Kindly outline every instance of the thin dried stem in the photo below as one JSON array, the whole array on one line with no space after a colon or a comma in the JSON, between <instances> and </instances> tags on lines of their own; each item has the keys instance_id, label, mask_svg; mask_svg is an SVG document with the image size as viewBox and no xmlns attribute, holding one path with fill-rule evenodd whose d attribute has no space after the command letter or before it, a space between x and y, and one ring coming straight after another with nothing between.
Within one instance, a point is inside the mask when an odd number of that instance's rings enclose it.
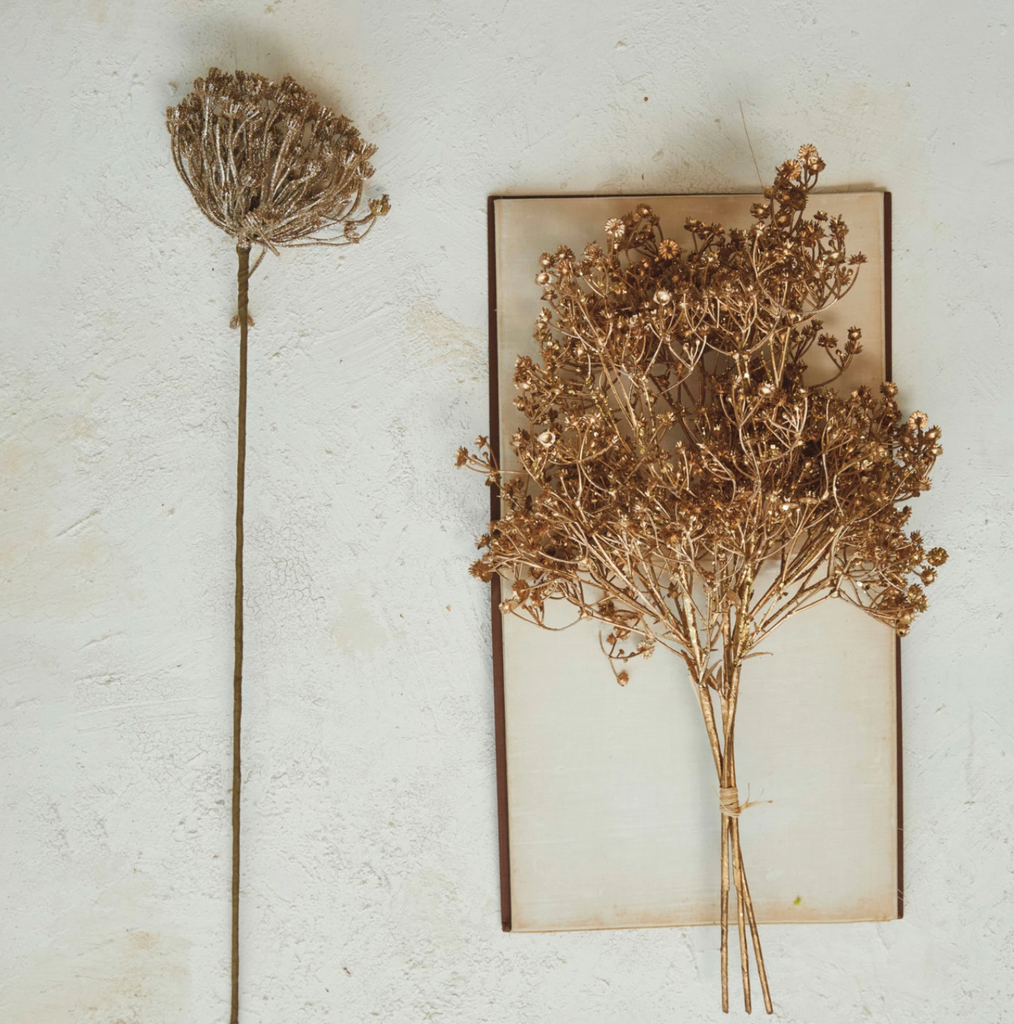
<instances>
[{"instance_id":1,"label":"thin dried stem","mask_svg":"<svg viewBox=\"0 0 1014 1024\"><path fill-rule=\"evenodd\" d=\"M773 1006L770 993L760 938L742 856L738 820L733 820L731 827L733 845L740 863L743 892L757 968L767 1014L773 1013Z\"/></svg>"},{"instance_id":2,"label":"thin dried stem","mask_svg":"<svg viewBox=\"0 0 1014 1024\"><path fill-rule=\"evenodd\" d=\"M721 933L720 942L721 964L722 1012L729 1013L728 963L729 955L728 949L729 929L728 925L729 911L730 870L729 841L729 819L723 814L721 828L721 853L720 912L720 921Z\"/></svg>"},{"instance_id":3,"label":"thin dried stem","mask_svg":"<svg viewBox=\"0 0 1014 1024\"><path fill-rule=\"evenodd\" d=\"M248 368L248 291L250 272L249 247L241 243L237 247L238 260L237 283L239 328L240 332L237 434L237 471L235 537L234 651L233 706L233 751L231 823L232 827L231 928L231 1001L230 1024L238 1024L239 1006L239 911L241 874L240 843L241 797L241 737L244 636L244 522Z\"/></svg>"}]
</instances>

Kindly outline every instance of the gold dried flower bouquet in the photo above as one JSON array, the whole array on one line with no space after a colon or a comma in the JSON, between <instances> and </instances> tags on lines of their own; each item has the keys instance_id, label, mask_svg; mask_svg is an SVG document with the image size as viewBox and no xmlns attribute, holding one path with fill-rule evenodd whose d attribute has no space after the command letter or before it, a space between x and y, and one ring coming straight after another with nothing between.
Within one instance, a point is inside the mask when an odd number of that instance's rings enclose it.
<instances>
[{"instance_id":1,"label":"gold dried flower bouquet","mask_svg":"<svg viewBox=\"0 0 1014 1024\"><path fill-rule=\"evenodd\" d=\"M833 384L861 350L861 330L852 326L843 341L825 332L819 316L852 288L864 256L845 252L846 223L823 212L803 215L824 163L809 144L781 166L744 232L690 219L685 226L693 242L686 249L665 235L658 218L646 204L606 224L606 245L590 244L579 258L565 246L542 256L537 276L544 304L534 331L542 360L520 357L515 368L516 404L528 423L511 437L512 463L501 465L487 438L478 438L476 452L459 449L457 463L479 471L500 493L501 513L478 543L484 552L470 571L486 582L498 573L513 585L500 610L545 626L545 602L560 599L603 626L603 648L621 685L628 683L627 663L663 647L684 661L697 697L717 774L721 828L721 934L722 1008L728 1012L729 896L734 891L745 1009L751 1010L748 928L766 1010L773 1010L741 845L735 754L736 715L744 664L779 624L832 596L854 604L903 636L927 603L922 586L932 582L947 553L906 529L910 509L898 506L928 489L941 433L920 411L903 417L894 383L841 395ZM811 381L809 364L827 366L823 380Z\"/></svg>"}]
</instances>

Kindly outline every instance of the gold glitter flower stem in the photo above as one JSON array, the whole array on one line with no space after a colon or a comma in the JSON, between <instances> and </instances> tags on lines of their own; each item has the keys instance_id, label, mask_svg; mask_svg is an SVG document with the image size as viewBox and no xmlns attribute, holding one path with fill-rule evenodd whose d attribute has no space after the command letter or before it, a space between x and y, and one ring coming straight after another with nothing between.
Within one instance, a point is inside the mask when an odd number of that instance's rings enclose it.
<instances>
[{"instance_id":1,"label":"gold glitter flower stem","mask_svg":"<svg viewBox=\"0 0 1014 1024\"><path fill-rule=\"evenodd\" d=\"M240 242L237 246L238 262L238 317L240 333L237 451L237 479L235 551L234 666L232 825L232 863L231 986L230 1024L238 1024L239 1002L239 940L241 740L243 639L243 586L244 500L246 444L248 327L248 291L250 246Z\"/></svg>"},{"instance_id":2,"label":"gold glitter flower stem","mask_svg":"<svg viewBox=\"0 0 1014 1024\"><path fill-rule=\"evenodd\" d=\"M728 951L729 867L729 820L723 813L721 821L721 972L722 1008L724 1013L729 1013Z\"/></svg>"},{"instance_id":3,"label":"gold glitter flower stem","mask_svg":"<svg viewBox=\"0 0 1014 1024\"><path fill-rule=\"evenodd\" d=\"M730 836L731 856L734 867L734 882L737 894L737 923L744 996L744 1006L747 1013L752 1011L752 998L749 968L749 956L746 937L744 886L744 869L735 844L733 826L730 820Z\"/></svg>"},{"instance_id":4,"label":"gold glitter flower stem","mask_svg":"<svg viewBox=\"0 0 1014 1024\"><path fill-rule=\"evenodd\" d=\"M752 1012L752 1002L749 969L749 957L745 931L745 873L736 836L738 835L738 819L723 812L723 851L731 864L732 881L736 892L737 926L743 988L744 1008L747 1013ZM730 727L723 755L724 780L722 786L736 790L736 777L733 750L733 735ZM725 942L727 946L728 922L727 906L725 909L723 924L726 932ZM722 710L734 722L734 710L726 712L727 704ZM728 886L726 885L726 901L728 898ZM733 671L738 675L738 667Z\"/></svg>"},{"instance_id":5,"label":"gold glitter flower stem","mask_svg":"<svg viewBox=\"0 0 1014 1024\"><path fill-rule=\"evenodd\" d=\"M731 872L737 898L737 922L744 995L744 1009L750 1014L752 1003L749 970L749 949L745 930L749 927L766 1012L772 1014L773 1009L755 914L747 880L744 860L742 854L738 816L723 814L723 844L727 838L728 850L723 849L731 863ZM735 702L738 698L738 687L741 665L733 662L732 677L734 681L733 694L727 701L723 701L723 713L727 726L727 739L722 755L724 785L735 790L737 785L734 750L734 738ZM727 945L728 920L726 915L723 942ZM723 965L727 969L727 958ZM741 810L750 805L742 805Z\"/></svg>"},{"instance_id":6,"label":"gold glitter flower stem","mask_svg":"<svg viewBox=\"0 0 1014 1024\"><path fill-rule=\"evenodd\" d=\"M739 822L733 818L731 828L733 847L741 868L742 891L754 950L757 969L761 985L766 1013L773 1014L773 1008L757 924L747 881L740 844Z\"/></svg>"},{"instance_id":7,"label":"gold glitter flower stem","mask_svg":"<svg viewBox=\"0 0 1014 1024\"><path fill-rule=\"evenodd\" d=\"M722 1010L729 1013L728 974L729 950L729 900L731 890L735 890L737 901L737 925L744 996L744 1010L751 1013L752 1003L749 969L749 950L746 933L749 929L765 1005L766 1012L774 1013L753 904L748 885L741 847L738 816L726 813L723 807L721 831L721 894L720 899ZM736 787L734 748L734 729L741 665L733 658L727 663L730 669L728 677L732 682L729 693L721 696L721 727L717 721L708 686L706 672L695 670L692 681L697 693L716 769L719 786L734 791Z\"/></svg>"}]
</instances>

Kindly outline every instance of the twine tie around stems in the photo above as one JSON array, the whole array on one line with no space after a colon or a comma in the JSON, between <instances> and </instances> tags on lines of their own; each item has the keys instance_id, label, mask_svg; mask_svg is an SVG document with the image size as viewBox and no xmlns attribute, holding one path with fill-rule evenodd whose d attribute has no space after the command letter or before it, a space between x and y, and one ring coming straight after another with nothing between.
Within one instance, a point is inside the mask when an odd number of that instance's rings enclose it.
<instances>
[{"instance_id":1,"label":"twine tie around stems","mask_svg":"<svg viewBox=\"0 0 1014 1024\"><path fill-rule=\"evenodd\" d=\"M731 818L738 818L743 812L751 807L766 803L772 803L772 800L749 800L745 803L739 804L738 787L734 785L727 787L720 787L718 791L720 812L723 816Z\"/></svg>"},{"instance_id":2,"label":"twine tie around stems","mask_svg":"<svg viewBox=\"0 0 1014 1024\"><path fill-rule=\"evenodd\" d=\"M738 796L738 789L735 785L728 787L721 787L719 791L719 799L720 811L724 817L738 818L741 814L745 807L740 806Z\"/></svg>"}]
</instances>

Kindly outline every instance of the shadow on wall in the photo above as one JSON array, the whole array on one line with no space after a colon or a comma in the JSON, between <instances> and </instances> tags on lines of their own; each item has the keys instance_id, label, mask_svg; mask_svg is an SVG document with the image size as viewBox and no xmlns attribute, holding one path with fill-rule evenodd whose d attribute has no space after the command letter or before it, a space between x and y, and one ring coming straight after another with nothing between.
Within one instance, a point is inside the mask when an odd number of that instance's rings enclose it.
<instances>
[{"instance_id":1,"label":"shadow on wall","mask_svg":"<svg viewBox=\"0 0 1014 1024\"><path fill-rule=\"evenodd\" d=\"M298 57L284 44L278 34L252 28L250 24L237 19L205 18L195 11L195 16L179 23L179 35L182 52L195 55L188 66L180 69L176 95L173 102L179 102L190 90L194 79L205 75L211 66L227 72L239 70L260 74L277 82L289 74L302 86L315 94L323 104L333 111L347 113L335 88L338 82L347 80L348 60L332 61L329 66L335 71L322 76L313 72L313 65L319 62ZM341 40L346 44L353 38L354 32L351 23Z\"/></svg>"}]
</instances>

